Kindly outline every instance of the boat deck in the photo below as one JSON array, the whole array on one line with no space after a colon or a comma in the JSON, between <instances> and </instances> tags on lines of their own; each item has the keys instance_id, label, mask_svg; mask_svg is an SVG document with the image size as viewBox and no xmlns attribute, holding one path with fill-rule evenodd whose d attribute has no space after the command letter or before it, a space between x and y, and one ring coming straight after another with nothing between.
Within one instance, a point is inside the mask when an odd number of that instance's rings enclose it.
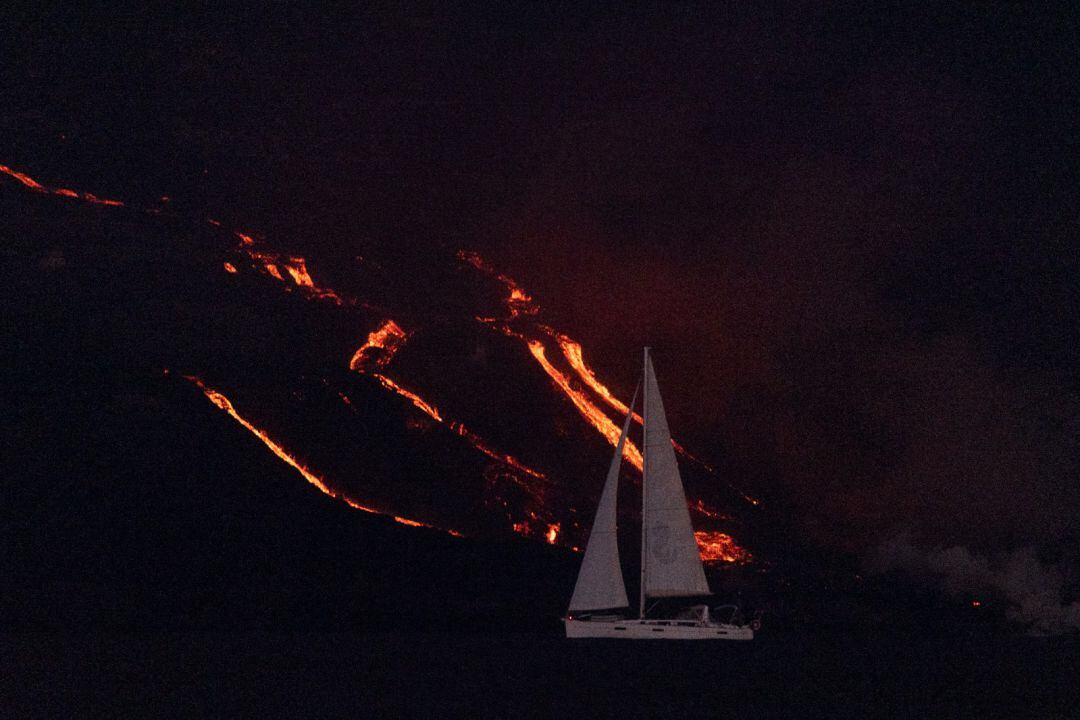
<instances>
[{"instance_id":1,"label":"boat deck","mask_svg":"<svg viewBox=\"0 0 1080 720\"><path fill-rule=\"evenodd\" d=\"M753 631L750 627L722 624L703 623L692 620L621 619L615 620L581 620L564 618L567 638L611 638L644 639L701 640L751 640L754 636Z\"/></svg>"}]
</instances>

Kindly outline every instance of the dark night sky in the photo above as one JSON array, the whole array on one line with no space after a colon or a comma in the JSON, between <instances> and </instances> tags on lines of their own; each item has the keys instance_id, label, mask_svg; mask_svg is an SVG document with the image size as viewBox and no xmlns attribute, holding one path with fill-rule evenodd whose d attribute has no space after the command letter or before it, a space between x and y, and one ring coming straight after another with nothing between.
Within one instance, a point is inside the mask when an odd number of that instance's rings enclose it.
<instances>
[{"instance_id":1,"label":"dark night sky","mask_svg":"<svg viewBox=\"0 0 1080 720\"><path fill-rule=\"evenodd\" d=\"M472 246L486 252L535 295L556 326L572 331L614 388L632 388L640 345L654 345L672 426L758 491L789 499L822 535L872 541L905 527L936 541L997 548L1077 538L1080 400L1077 252L1077 17L1063 8L981 4L959 9L818 8L799 3L774 12L683 4L604 12L520 4L499 11L393 7L319 11L283 4L247 15L220 10L114 15L38 7L4 20L6 108L0 111L4 162L126 197L163 193L290 238L327 262L374 249L403 269L436 251Z\"/></svg>"}]
</instances>

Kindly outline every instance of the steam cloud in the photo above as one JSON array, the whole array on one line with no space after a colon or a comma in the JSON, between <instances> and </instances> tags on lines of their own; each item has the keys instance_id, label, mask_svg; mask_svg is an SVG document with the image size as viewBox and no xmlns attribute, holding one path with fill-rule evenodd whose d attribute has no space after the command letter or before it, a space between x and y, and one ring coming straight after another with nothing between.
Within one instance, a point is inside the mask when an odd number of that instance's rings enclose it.
<instances>
[{"instance_id":1,"label":"steam cloud","mask_svg":"<svg viewBox=\"0 0 1080 720\"><path fill-rule=\"evenodd\" d=\"M901 535L879 545L869 559L869 570L880 572L898 569L933 582L939 582L946 591L955 594L970 593L976 595L998 597L1008 603L1007 617L1026 626L1031 635L1053 635L1080 630L1080 601L1064 602L1062 593L1067 578L1058 566L1042 564L1031 546L1016 549L991 558L974 552L962 546L925 551L915 546L907 535Z\"/></svg>"}]
</instances>

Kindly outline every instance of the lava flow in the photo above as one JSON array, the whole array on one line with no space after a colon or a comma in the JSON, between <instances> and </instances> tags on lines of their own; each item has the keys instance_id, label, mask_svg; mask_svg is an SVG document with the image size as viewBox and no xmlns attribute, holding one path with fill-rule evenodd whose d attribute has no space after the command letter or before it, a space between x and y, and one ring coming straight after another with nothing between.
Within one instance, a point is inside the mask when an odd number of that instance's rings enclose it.
<instances>
[{"instance_id":1,"label":"lava flow","mask_svg":"<svg viewBox=\"0 0 1080 720\"><path fill-rule=\"evenodd\" d=\"M440 423L444 422L443 418L435 407L424 400L416 394L402 387L392 380L384 375L376 373L372 376L377 380L386 388L407 399L416 407L433 419Z\"/></svg>"},{"instance_id":2,"label":"lava flow","mask_svg":"<svg viewBox=\"0 0 1080 720\"><path fill-rule=\"evenodd\" d=\"M536 315L539 311L531 296L509 276L498 272L484 261L478 253L470 251L460 250L457 254L458 259L471 265L478 270L494 277L510 290L507 300L507 304L511 314L511 319L516 318L521 314Z\"/></svg>"},{"instance_id":3,"label":"lava flow","mask_svg":"<svg viewBox=\"0 0 1080 720\"><path fill-rule=\"evenodd\" d=\"M384 324L369 334L366 342L357 349L349 361L350 370L361 372L385 367L392 359L407 338L407 334L394 320L387 320Z\"/></svg>"},{"instance_id":4,"label":"lava flow","mask_svg":"<svg viewBox=\"0 0 1080 720\"><path fill-rule=\"evenodd\" d=\"M601 407L605 404L622 414L629 409L599 380L585 362L581 344L533 320L540 310L533 298L511 278L488 265L477 253L460 251L457 259L496 279L507 291L504 302L508 315L504 318L476 318L497 330L524 343L532 357L588 423L613 445L617 444L620 430ZM524 522L510 522L516 532L554 543L573 541L563 536L563 526L550 514L558 509L546 508L548 477L509 454L499 452L463 424L443 416L437 407L382 372L408 339L408 333L391 319L369 333L366 340L349 358L349 369L373 378L383 388L409 401L414 407L465 440L474 449L505 467L507 476L530 496L533 508L517 508L513 513L530 518ZM365 305L315 282L304 257L274 251L266 242L240 230L231 230L234 256L221 264L227 274L236 275L248 266L312 300L327 301L341 308ZM196 377L188 377L213 403L263 442L274 454L322 492L363 511L387 516L404 525L431 527L425 523L376 510L338 492L237 411L231 401ZM26 174L0 164L0 172L35 193L65 197L103 206L126 207L125 203L87 193L43 184ZM750 555L723 532L696 532L703 559L710 561L739 562L748 559ZM571 371L568 375L557 368L547 356L547 342L554 339ZM638 447L628 440L623 451L629 463L640 470L643 461ZM699 499L691 508L706 518L729 520L728 516L712 511ZM224 231L221 221L205 218L191 222L203 222ZM348 397L339 392L342 401L356 413ZM162 208L142 209L145 213L160 215ZM590 390L603 401L597 404L589 396ZM685 450L673 441L676 450L689 458ZM570 379L576 375L582 386ZM636 412L633 419L642 422Z\"/></svg>"},{"instance_id":5,"label":"lava flow","mask_svg":"<svg viewBox=\"0 0 1080 720\"><path fill-rule=\"evenodd\" d=\"M694 533L702 560L706 562L742 563L750 561L751 557L750 553L736 543L732 537L725 533L714 531L698 531Z\"/></svg>"},{"instance_id":6,"label":"lava flow","mask_svg":"<svg viewBox=\"0 0 1080 720\"><path fill-rule=\"evenodd\" d=\"M590 424L614 446L618 443L619 432L607 415L582 392L572 385L566 375L556 369L547 357L543 341L531 337L509 325L523 314L536 315L540 309L529 294L512 278L494 269L477 252L460 250L457 255L458 259L499 281L509 291L504 301L510 315L504 319L477 317L478 321L490 326L506 335L525 342L531 354L556 385L571 401L585 420ZM568 336L541 324L538 329L555 340L568 363L583 383L619 413L626 414L629 410L628 406L617 398L597 377L584 361L582 346ZM697 463L710 472L715 472L711 466L690 453L672 437L672 446L680 454ZM642 465L640 453L628 440L623 455L640 471ZM750 504L757 507L760 501L727 484ZM633 418L638 424L642 423L641 415L635 412Z\"/></svg>"},{"instance_id":7,"label":"lava flow","mask_svg":"<svg viewBox=\"0 0 1080 720\"><path fill-rule=\"evenodd\" d=\"M404 388L381 372L373 372L383 369L400 350L409 335L392 319L386 321L377 329L369 333L365 343L358 348L350 359L349 366L351 370L374 377L382 386L403 397L435 421L446 424L451 430L466 440L476 449L490 458L538 480L547 481L544 474L529 467L509 454L501 453L493 449L478 435L459 422L444 419L436 407L413 392ZM540 494L536 488L527 488L534 493Z\"/></svg>"},{"instance_id":8,"label":"lava flow","mask_svg":"<svg viewBox=\"0 0 1080 720\"><path fill-rule=\"evenodd\" d=\"M379 382L381 386L408 400L411 404L436 422L446 425L450 430L464 439L475 449L490 458L536 481L547 482L547 477L542 473L526 465L512 455L495 450L477 434L458 421L445 419L437 408L414 392L403 387L382 372L405 343L409 335L394 320L388 319L380 326L369 333L365 342L354 352L349 362L350 369L361 374L369 375ZM518 486L525 490L537 501L543 503L543 488L515 474L509 474ZM520 534L530 535L529 526L523 523L513 523L512 528Z\"/></svg>"},{"instance_id":9,"label":"lava flow","mask_svg":"<svg viewBox=\"0 0 1080 720\"><path fill-rule=\"evenodd\" d=\"M297 287L301 288L310 298L328 301L340 306L345 305L346 301L332 289L316 284L308 270L305 258L298 256L284 256L273 251L256 249L256 241L249 235L235 230L234 234L240 241L240 245L236 248L236 252L244 255L255 265L280 282L287 282L282 273L282 269ZM209 221L216 226L220 225L215 221Z\"/></svg>"},{"instance_id":10,"label":"lava flow","mask_svg":"<svg viewBox=\"0 0 1080 720\"><path fill-rule=\"evenodd\" d=\"M509 314L504 319L479 317L475 319L506 335L523 341L533 357L553 382L572 403L582 417L600 433L612 446L616 446L621 433L618 427L599 406L590 400L587 394L573 384L568 376L553 365L548 358L544 341L526 334L519 319L523 314L536 315L540 308L517 282L490 266L475 252L459 251L457 258L499 281L509 292L503 299ZM630 408L621 401L601 382L585 362L582 346L571 338L547 326L535 326L543 334L555 340L570 367L581 381L607 404L624 416ZM703 560L721 562L744 562L750 560L750 554L736 543L730 535L715 531L695 532ZM628 439L624 446L624 458L640 471L643 465L641 451ZM732 520L728 516L711 509L699 498L691 508L704 517L719 520ZM698 463L711 473L713 468L693 456L673 438L672 446L680 454ZM732 487L751 505L759 505L758 500ZM632 417L638 424L642 424L641 414L635 412Z\"/></svg>"},{"instance_id":11,"label":"lava flow","mask_svg":"<svg viewBox=\"0 0 1080 720\"><path fill-rule=\"evenodd\" d=\"M570 399L578 410L613 446L617 446L621 431L619 427L581 392L574 388L567 377L552 365L546 358L544 345L539 341L533 340L528 343L529 351L555 383ZM634 443L627 438L624 445L624 457L640 471L643 466L643 459L640 451Z\"/></svg>"},{"instance_id":12,"label":"lava flow","mask_svg":"<svg viewBox=\"0 0 1080 720\"><path fill-rule=\"evenodd\" d=\"M613 395L606 386L597 379L591 368L584 362L582 345L565 335L551 331L567 361L581 379L587 385L615 410L624 415L630 411L626 404ZM682 445L672 438L671 442L675 450L682 455L700 464L708 470L713 471L712 467L690 454ZM635 411L632 419L640 425L644 424L641 415Z\"/></svg>"},{"instance_id":13,"label":"lava flow","mask_svg":"<svg viewBox=\"0 0 1080 720\"><path fill-rule=\"evenodd\" d=\"M280 459L294 469L311 484L327 495L341 500L351 507L368 513L386 516L403 525L436 529L442 529L419 521L383 512L362 504L355 500L330 488L325 481L289 454L284 448L269 437L269 435L238 413L231 401L221 393L206 385L200 378L193 376L184 376L186 380L196 385L213 404L222 410L256 437ZM452 535L461 536L458 532L450 530L442 530Z\"/></svg>"},{"instance_id":14,"label":"lava flow","mask_svg":"<svg viewBox=\"0 0 1080 720\"><path fill-rule=\"evenodd\" d=\"M115 207L122 207L124 203L118 200L99 197L87 192L80 192L66 188L45 186L29 176L4 165L0 165L0 173L6 174L19 182L26 187L35 192L77 199L94 204Z\"/></svg>"},{"instance_id":15,"label":"lava flow","mask_svg":"<svg viewBox=\"0 0 1080 720\"><path fill-rule=\"evenodd\" d=\"M614 396L595 376L592 370L584 362L582 345L565 335L553 333L557 342L570 365L584 382L598 394L601 398L622 415L626 415L629 411L627 405ZM639 413L635 412L633 419L639 424L643 423Z\"/></svg>"}]
</instances>

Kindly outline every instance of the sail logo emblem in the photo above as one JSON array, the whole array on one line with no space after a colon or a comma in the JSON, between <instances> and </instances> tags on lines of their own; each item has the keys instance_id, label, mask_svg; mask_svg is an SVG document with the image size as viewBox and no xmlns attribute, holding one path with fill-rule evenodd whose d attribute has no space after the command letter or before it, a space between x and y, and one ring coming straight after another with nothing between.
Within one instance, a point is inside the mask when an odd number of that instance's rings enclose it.
<instances>
[{"instance_id":1,"label":"sail logo emblem","mask_svg":"<svg viewBox=\"0 0 1080 720\"><path fill-rule=\"evenodd\" d=\"M649 528L649 533L648 540L651 554L660 564L667 565L675 562L678 552L678 548L672 541L672 534L671 529L668 525L659 523Z\"/></svg>"}]
</instances>

